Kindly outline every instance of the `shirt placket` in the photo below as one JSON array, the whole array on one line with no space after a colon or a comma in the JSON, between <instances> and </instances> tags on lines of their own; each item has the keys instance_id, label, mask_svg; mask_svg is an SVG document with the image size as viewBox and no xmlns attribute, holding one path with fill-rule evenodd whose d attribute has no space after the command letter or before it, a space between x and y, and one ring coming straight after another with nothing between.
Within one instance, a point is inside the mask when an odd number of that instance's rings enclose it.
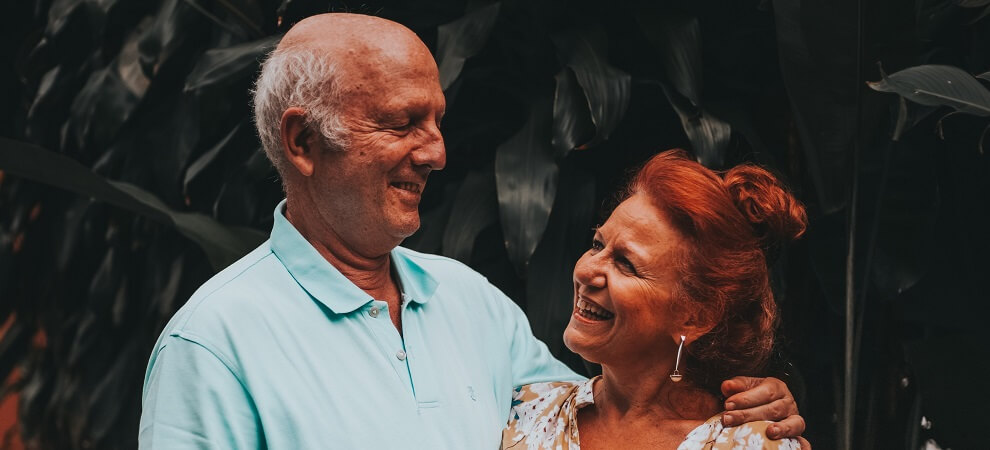
<instances>
[{"instance_id":1,"label":"shirt placket","mask_svg":"<svg viewBox=\"0 0 990 450\"><path fill-rule=\"evenodd\" d=\"M415 393L408 365L409 355L402 338L391 321L387 303L379 300L374 300L363 308L361 312L373 334L383 357L393 369L398 380L406 386L411 398L415 400Z\"/></svg>"},{"instance_id":2,"label":"shirt placket","mask_svg":"<svg viewBox=\"0 0 990 450\"><path fill-rule=\"evenodd\" d=\"M422 332L418 315L423 313L422 309L427 306L412 302L412 298L403 293L403 301L402 318L405 349L407 353L406 361L410 379L418 405L419 409L435 408L439 406L439 395L435 370L438 366L430 358L430 354L426 349L425 342Z\"/></svg>"}]
</instances>

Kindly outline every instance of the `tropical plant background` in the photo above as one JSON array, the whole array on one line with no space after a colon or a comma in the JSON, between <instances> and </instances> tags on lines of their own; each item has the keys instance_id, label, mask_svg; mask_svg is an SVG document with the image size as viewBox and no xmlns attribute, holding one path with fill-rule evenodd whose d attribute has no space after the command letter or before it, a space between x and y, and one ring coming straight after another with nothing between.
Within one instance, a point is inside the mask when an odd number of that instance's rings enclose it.
<instances>
[{"instance_id":1,"label":"tropical plant background","mask_svg":"<svg viewBox=\"0 0 990 450\"><path fill-rule=\"evenodd\" d=\"M983 333L989 299L984 288L990 269L990 89L990 0L678 1L638 2L437 0L352 3L304 0L28 0L2 3L0 113L0 407L0 448L128 448L135 447L144 369L152 344L167 320L202 281L264 239L281 192L275 173L260 151L249 113L249 90L260 60L290 25L311 14L337 10L378 15L408 25L435 51L449 105L444 125L449 167L432 176L422 204L423 228L403 245L460 259L488 277L527 310L535 333L565 362L586 374L596 370L565 349L560 337L571 310L570 271L628 175L646 158L667 148L683 147L712 169L752 160L779 173L807 205L812 222L806 238L780 254L772 267L784 321L773 374L788 381L809 424L805 435L818 448L978 448L984 443L978 426L990 379Z\"/></svg>"}]
</instances>

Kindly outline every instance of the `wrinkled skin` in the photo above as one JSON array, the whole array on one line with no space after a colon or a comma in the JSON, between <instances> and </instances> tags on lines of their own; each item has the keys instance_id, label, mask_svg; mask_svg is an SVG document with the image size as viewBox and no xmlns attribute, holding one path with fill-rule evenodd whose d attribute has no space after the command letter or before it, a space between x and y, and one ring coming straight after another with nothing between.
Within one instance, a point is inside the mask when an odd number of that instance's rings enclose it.
<instances>
[{"instance_id":1,"label":"wrinkled skin","mask_svg":"<svg viewBox=\"0 0 990 450\"><path fill-rule=\"evenodd\" d=\"M291 165L283 178L287 194L286 217L326 260L369 295L389 303L393 322L401 334L399 291L390 271L389 252L419 227L418 204L430 171L443 169L447 158L439 126L446 106L435 63L429 51L412 31L394 22L368 16L349 14L324 14L305 19L291 28L278 47L303 46L322 52L336 62L339 85L343 88L339 109L348 144L346 149L332 149L306 122L306 111L295 106L284 111L280 125L285 156ZM755 379L737 377L724 383L723 390L728 395L726 421L782 420L773 427L782 437L799 435L805 428L787 386L775 378Z\"/></svg>"}]
</instances>

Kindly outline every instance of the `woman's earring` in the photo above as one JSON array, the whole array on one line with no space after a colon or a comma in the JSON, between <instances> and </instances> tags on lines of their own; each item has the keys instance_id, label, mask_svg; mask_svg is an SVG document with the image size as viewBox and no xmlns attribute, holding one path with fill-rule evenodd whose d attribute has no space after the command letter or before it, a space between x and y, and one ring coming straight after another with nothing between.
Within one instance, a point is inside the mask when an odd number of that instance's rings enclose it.
<instances>
[{"instance_id":1,"label":"woman's earring","mask_svg":"<svg viewBox=\"0 0 990 450\"><path fill-rule=\"evenodd\" d=\"M680 336L681 340L678 348L677 357L675 363L675 368L672 374L669 375L671 380L675 383L681 381L683 377L678 370L682 352L686 337L687 336L682 335Z\"/></svg>"}]
</instances>

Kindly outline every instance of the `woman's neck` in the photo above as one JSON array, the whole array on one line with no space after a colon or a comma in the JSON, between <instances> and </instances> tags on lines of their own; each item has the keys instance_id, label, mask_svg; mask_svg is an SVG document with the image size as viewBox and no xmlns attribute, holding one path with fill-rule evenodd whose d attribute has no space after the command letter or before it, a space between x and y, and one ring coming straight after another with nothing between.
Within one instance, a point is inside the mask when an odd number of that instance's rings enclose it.
<instances>
[{"instance_id":1,"label":"woman's neck","mask_svg":"<svg viewBox=\"0 0 990 450\"><path fill-rule=\"evenodd\" d=\"M673 367L653 367L642 369L603 366L603 376L595 386L595 408L602 419L627 422L641 418L652 421L663 420L705 420L721 411L722 407L718 399L710 393L694 386L687 379L675 384L668 376Z\"/></svg>"}]
</instances>

